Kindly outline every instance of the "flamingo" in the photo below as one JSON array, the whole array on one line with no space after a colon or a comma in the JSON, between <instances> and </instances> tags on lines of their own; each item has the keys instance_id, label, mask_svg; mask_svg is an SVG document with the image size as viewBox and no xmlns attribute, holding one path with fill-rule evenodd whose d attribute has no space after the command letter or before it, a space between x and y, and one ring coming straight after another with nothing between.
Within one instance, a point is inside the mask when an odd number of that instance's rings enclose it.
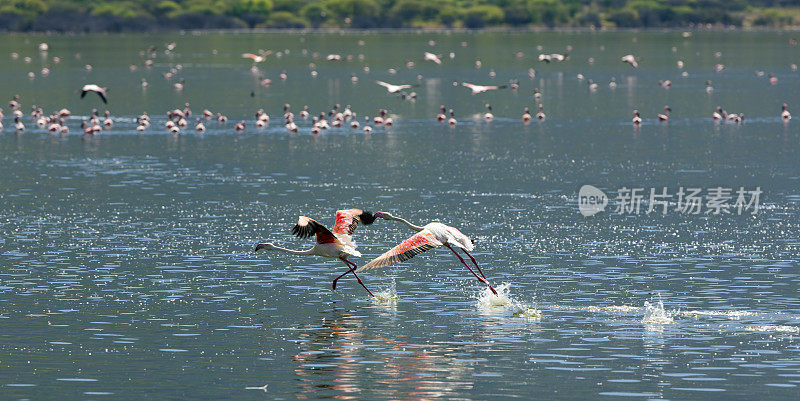
<instances>
[{"instance_id":1,"label":"flamingo","mask_svg":"<svg viewBox=\"0 0 800 401\"><path fill-rule=\"evenodd\" d=\"M250 58L253 62L254 64L263 62L266 58L265 56L271 53L272 52L268 52L263 55L258 55L251 53L246 53L242 54L242 58Z\"/></svg>"},{"instance_id":2,"label":"flamingo","mask_svg":"<svg viewBox=\"0 0 800 401\"><path fill-rule=\"evenodd\" d=\"M788 105L785 103L783 103L781 117L783 121L788 121L792 118L790 113L788 110Z\"/></svg>"},{"instance_id":3,"label":"flamingo","mask_svg":"<svg viewBox=\"0 0 800 401\"><path fill-rule=\"evenodd\" d=\"M471 90L473 95L486 92L490 90L494 90L503 89L508 87L508 85L494 86L487 86L477 85L469 83L464 82L460 84L466 87Z\"/></svg>"},{"instance_id":4,"label":"flamingo","mask_svg":"<svg viewBox=\"0 0 800 401\"><path fill-rule=\"evenodd\" d=\"M491 105L487 103L485 106L487 109L487 111L484 115L485 120L487 121L491 121L494 117L494 115L492 113L492 109Z\"/></svg>"},{"instance_id":5,"label":"flamingo","mask_svg":"<svg viewBox=\"0 0 800 401\"><path fill-rule=\"evenodd\" d=\"M721 108L723 107L718 106L715 112L712 113L712 119L715 120L721 120L723 121L727 119L727 115L723 109Z\"/></svg>"},{"instance_id":6,"label":"flamingo","mask_svg":"<svg viewBox=\"0 0 800 401\"><path fill-rule=\"evenodd\" d=\"M634 116L632 120L632 122L635 126L639 126L642 122L642 119L638 110L634 110L633 112Z\"/></svg>"},{"instance_id":7,"label":"flamingo","mask_svg":"<svg viewBox=\"0 0 800 401\"><path fill-rule=\"evenodd\" d=\"M427 61L431 61L437 64L441 65L443 63L442 62L439 56L435 54L429 52L425 52L424 55L424 59Z\"/></svg>"},{"instance_id":8,"label":"flamingo","mask_svg":"<svg viewBox=\"0 0 800 401\"><path fill-rule=\"evenodd\" d=\"M528 107L525 107L524 110L524 114L522 115L522 119L524 123L526 123L530 122L531 118L531 116L530 111Z\"/></svg>"},{"instance_id":9,"label":"flamingo","mask_svg":"<svg viewBox=\"0 0 800 401\"><path fill-rule=\"evenodd\" d=\"M405 89L408 89L413 87L416 85L403 84L405 85L395 85L391 84L381 81L376 80L375 82L380 85L386 88L388 92L388 93L392 94L397 93Z\"/></svg>"},{"instance_id":10,"label":"flamingo","mask_svg":"<svg viewBox=\"0 0 800 401\"><path fill-rule=\"evenodd\" d=\"M276 246L269 242L257 244L254 252L264 249L281 251L301 256L319 256L331 258L338 258L348 266L348 270L334 279L332 283L332 290L336 289L337 281L345 275L352 272L358 281L373 298L374 295L356 274L357 266L346 258L350 256L360 257L361 253L355 249L357 245L352 241L352 236L359 222L370 226L375 220L375 215L369 212L358 209L337 210L333 231L328 230L325 226L306 216L300 216L297 223L291 232L300 238L306 238L316 235L316 244L310 249L302 251L288 249Z\"/></svg>"},{"instance_id":11,"label":"flamingo","mask_svg":"<svg viewBox=\"0 0 800 401\"><path fill-rule=\"evenodd\" d=\"M88 92L93 92L97 93L100 98L101 98L103 102L107 104L107 99L106 94L107 88L103 88L95 84L88 84L83 86L80 90L76 91L81 93L81 98L84 98Z\"/></svg>"},{"instance_id":12,"label":"flamingo","mask_svg":"<svg viewBox=\"0 0 800 401\"><path fill-rule=\"evenodd\" d=\"M444 105L441 105L440 108L440 112L436 117L438 122L444 122L446 119L446 113L445 115L446 109Z\"/></svg>"},{"instance_id":13,"label":"flamingo","mask_svg":"<svg viewBox=\"0 0 800 401\"><path fill-rule=\"evenodd\" d=\"M549 63L552 61L560 62L565 60L568 56L561 54L554 53L552 54L539 54L538 56L538 60L544 62Z\"/></svg>"},{"instance_id":14,"label":"flamingo","mask_svg":"<svg viewBox=\"0 0 800 401\"><path fill-rule=\"evenodd\" d=\"M671 109L669 106L665 106L664 109L665 110L665 114L658 114L657 118L658 116L659 121L666 122L669 120Z\"/></svg>"},{"instance_id":15,"label":"flamingo","mask_svg":"<svg viewBox=\"0 0 800 401\"><path fill-rule=\"evenodd\" d=\"M633 68L638 68L638 64L635 57L631 54L630 54L623 56L620 61L630 64Z\"/></svg>"},{"instance_id":16,"label":"flamingo","mask_svg":"<svg viewBox=\"0 0 800 401\"><path fill-rule=\"evenodd\" d=\"M491 291L497 296L496 290L491 286L475 260L469 252L474 249L474 241L455 228L438 222L433 222L421 227L413 224L404 219L394 216L387 212L376 212L373 217L402 222L417 233L375 259L357 269L359 271L388 266L405 261L421 253L442 245L450 249L477 279L488 286ZM452 246L460 248L467 254L481 275L479 277Z\"/></svg>"},{"instance_id":17,"label":"flamingo","mask_svg":"<svg viewBox=\"0 0 800 401\"><path fill-rule=\"evenodd\" d=\"M539 107L539 111L536 115L536 118L541 121L543 121L546 117L545 113L543 111L543 106L540 102Z\"/></svg>"}]
</instances>

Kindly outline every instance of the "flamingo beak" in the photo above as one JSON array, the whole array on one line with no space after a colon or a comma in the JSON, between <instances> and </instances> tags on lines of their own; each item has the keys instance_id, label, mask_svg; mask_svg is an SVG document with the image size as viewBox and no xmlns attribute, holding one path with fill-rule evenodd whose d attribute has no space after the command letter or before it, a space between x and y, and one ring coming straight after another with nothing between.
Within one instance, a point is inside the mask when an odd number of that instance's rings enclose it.
<instances>
[{"instance_id":1,"label":"flamingo beak","mask_svg":"<svg viewBox=\"0 0 800 401\"><path fill-rule=\"evenodd\" d=\"M259 243L256 247L254 251L252 252L254 253L258 252L261 248L262 249L266 247L266 244L262 243Z\"/></svg>"}]
</instances>

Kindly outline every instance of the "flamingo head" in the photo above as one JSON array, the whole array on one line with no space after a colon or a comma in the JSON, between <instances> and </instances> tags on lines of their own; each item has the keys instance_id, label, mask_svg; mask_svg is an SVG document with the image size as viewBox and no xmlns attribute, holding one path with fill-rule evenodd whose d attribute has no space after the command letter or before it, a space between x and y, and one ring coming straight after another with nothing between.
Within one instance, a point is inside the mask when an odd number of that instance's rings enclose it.
<instances>
[{"instance_id":1,"label":"flamingo head","mask_svg":"<svg viewBox=\"0 0 800 401\"><path fill-rule=\"evenodd\" d=\"M257 252L262 249L270 250L274 250L275 249L275 245L271 243L267 242L268 243L259 243L256 247L254 251L255 252Z\"/></svg>"},{"instance_id":2,"label":"flamingo head","mask_svg":"<svg viewBox=\"0 0 800 401\"><path fill-rule=\"evenodd\" d=\"M358 217L361 222L366 225L370 225L371 224L376 220L377 216L368 211L363 211Z\"/></svg>"}]
</instances>

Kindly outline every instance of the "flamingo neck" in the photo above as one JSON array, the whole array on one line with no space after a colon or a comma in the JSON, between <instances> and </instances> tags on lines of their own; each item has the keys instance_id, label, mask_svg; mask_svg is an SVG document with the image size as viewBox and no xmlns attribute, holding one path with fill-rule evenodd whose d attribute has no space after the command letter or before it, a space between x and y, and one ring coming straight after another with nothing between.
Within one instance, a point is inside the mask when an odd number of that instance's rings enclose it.
<instances>
[{"instance_id":1,"label":"flamingo neck","mask_svg":"<svg viewBox=\"0 0 800 401\"><path fill-rule=\"evenodd\" d=\"M302 256L313 255L314 249L315 248L313 248L306 250L294 250L276 246L275 246L271 249L273 250L282 251L290 254Z\"/></svg>"},{"instance_id":2,"label":"flamingo neck","mask_svg":"<svg viewBox=\"0 0 800 401\"><path fill-rule=\"evenodd\" d=\"M402 218L398 217L393 217L392 219L403 223L413 230L418 232L423 230L424 228L425 227L417 226Z\"/></svg>"}]
</instances>

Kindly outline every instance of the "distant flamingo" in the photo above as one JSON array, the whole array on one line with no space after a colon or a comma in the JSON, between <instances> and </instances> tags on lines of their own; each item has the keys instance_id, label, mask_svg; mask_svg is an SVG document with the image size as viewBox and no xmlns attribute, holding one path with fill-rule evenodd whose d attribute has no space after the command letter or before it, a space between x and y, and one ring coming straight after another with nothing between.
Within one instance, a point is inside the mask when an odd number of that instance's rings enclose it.
<instances>
[{"instance_id":1,"label":"distant flamingo","mask_svg":"<svg viewBox=\"0 0 800 401\"><path fill-rule=\"evenodd\" d=\"M496 290L491 286L475 260L469 252L474 249L473 241L457 229L438 222L429 223L423 227L414 225L406 220L392 215L386 212L376 212L373 218L382 218L386 220L393 220L402 222L417 233L385 253L356 270L360 271L387 266L402 262L433 248L443 245L450 249L477 279L488 286L491 291L497 296ZM479 277L452 246L460 248L467 254L481 275Z\"/></svg>"},{"instance_id":2,"label":"distant flamingo","mask_svg":"<svg viewBox=\"0 0 800 401\"><path fill-rule=\"evenodd\" d=\"M444 105L441 105L440 108L440 112L437 116L437 121L440 122L444 122L446 119L447 118L445 113L446 111L446 109Z\"/></svg>"},{"instance_id":3,"label":"distant flamingo","mask_svg":"<svg viewBox=\"0 0 800 401\"><path fill-rule=\"evenodd\" d=\"M392 94L397 93L405 89L408 89L413 87L417 85L413 85L406 84L402 85L395 85L391 84L381 81L376 80L375 82L380 85L384 87L388 92Z\"/></svg>"},{"instance_id":4,"label":"distant flamingo","mask_svg":"<svg viewBox=\"0 0 800 401\"><path fill-rule=\"evenodd\" d=\"M536 115L536 118L541 121L543 121L546 117L545 113L543 111L543 106L540 102L539 107L539 111Z\"/></svg>"},{"instance_id":5,"label":"distant flamingo","mask_svg":"<svg viewBox=\"0 0 800 401\"><path fill-rule=\"evenodd\" d=\"M792 118L790 113L788 110L788 105L785 103L783 103L781 117L783 121L788 121Z\"/></svg>"},{"instance_id":6,"label":"distant flamingo","mask_svg":"<svg viewBox=\"0 0 800 401\"><path fill-rule=\"evenodd\" d=\"M427 61L432 61L437 64L441 65L443 63L442 62L439 56L435 54L429 52L425 52L424 55L424 59Z\"/></svg>"},{"instance_id":7,"label":"distant flamingo","mask_svg":"<svg viewBox=\"0 0 800 401\"><path fill-rule=\"evenodd\" d=\"M668 106L664 106L665 114L658 114L657 118L658 116L659 121L665 122L669 121L669 115L670 117L671 108Z\"/></svg>"},{"instance_id":8,"label":"distant flamingo","mask_svg":"<svg viewBox=\"0 0 800 401\"><path fill-rule=\"evenodd\" d=\"M522 119L524 123L526 123L530 122L531 118L531 116L530 111L528 107L525 107L524 110L524 114L522 115Z\"/></svg>"},{"instance_id":9,"label":"distant flamingo","mask_svg":"<svg viewBox=\"0 0 800 401\"><path fill-rule=\"evenodd\" d=\"M328 230L325 226L306 216L300 216L297 223L291 232L300 238L306 238L316 235L316 244L310 249L302 251L288 249L276 246L271 243L259 243L256 247L254 252L264 249L281 251L301 256L319 256L331 258L338 258L348 266L348 271L335 278L332 283L332 289L336 289L337 281L348 273L352 273L369 294L375 297L356 274L357 266L348 260L348 256L361 256L360 252L356 250L356 246L352 239L352 235L359 222L369 226L374 222L375 216L369 212L358 209L349 209L336 211L336 218L333 231Z\"/></svg>"},{"instance_id":10,"label":"distant flamingo","mask_svg":"<svg viewBox=\"0 0 800 401\"><path fill-rule=\"evenodd\" d=\"M638 110L634 110L633 112L634 116L632 120L632 123L636 126L638 127L642 122L642 119Z\"/></svg>"},{"instance_id":11,"label":"distant flamingo","mask_svg":"<svg viewBox=\"0 0 800 401\"><path fill-rule=\"evenodd\" d=\"M621 61L629 64L633 67L636 68L638 67L638 64L634 55L630 54L626 55L621 58Z\"/></svg>"},{"instance_id":12,"label":"distant flamingo","mask_svg":"<svg viewBox=\"0 0 800 401\"><path fill-rule=\"evenodd\" d=\"M473 95L486 92L490 90L494 90L503 89L508 87L508 85L492 86L487 86L477 85L469 83L463 82L461 85L470 89Z\"/></svg>"},{"instance_id":13,"label":"distant flamingo","mask_svg":"<svg viewBox=\"0 0 800 401\"><path fill-rule=\"evenodd\" d=\"M242 58L250 58L253 62L254 63L258 63L263 62L266 58L264 57L272 52L268 52L263 55L258 55L251 53L246 53L242 54Z\"/></svg>"},{"instance_id":14,"label":"distant flamingo","mask_svg":"<svg viewBox=\"0 0 800 401\"><path fill-rule=\"evenodd\" d=\"M76 91L81 93L81 97L83 99L88 92L93 92L97 93L104 103L107 103L107 99L106 94L107 88L103 88L95 84L88 84L83 86L80 90Z\"/></svg>"}]
</instances>

